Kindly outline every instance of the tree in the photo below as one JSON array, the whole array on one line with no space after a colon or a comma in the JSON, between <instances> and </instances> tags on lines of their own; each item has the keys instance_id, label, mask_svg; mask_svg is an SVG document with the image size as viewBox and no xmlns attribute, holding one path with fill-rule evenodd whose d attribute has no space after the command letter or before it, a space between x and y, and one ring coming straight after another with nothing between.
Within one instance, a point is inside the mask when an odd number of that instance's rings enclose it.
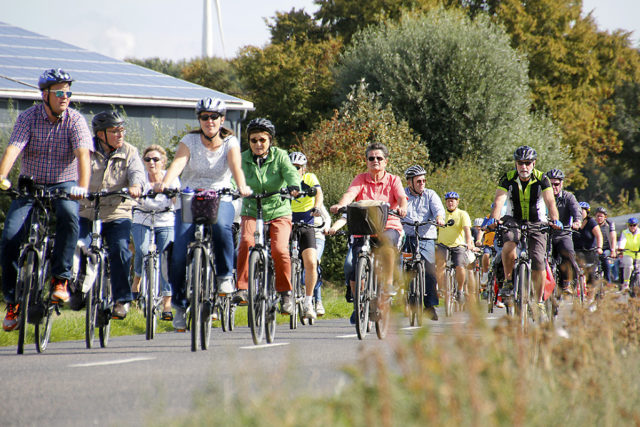
<instances>
[{"instance_id":1,"label":"tree","mask_svg":"<svg viewBox=\"0 0 640 427\"><path fill-rule=\"evenodd\" d=\"M331 112L333 106L332 95L334 81L331 69L342 46L339 41L333 40L316 43L307 41L299 43L294 39L260 48L250 46L243 49L234 63L243 86L256 107L256 114L271 119L276 126L281 144L288 146L296 139L294 134L311 130L312 125Z\"/></svg>"},{"instance_id":2,"label":"tree","mask_svg":"<svg viewBox=\"0 0 640 427\"><path fill-rule=\"evenodd\" d=\"M308 41L315 42L327 41L329 37L326 30L317 24L313 17L304 11L304 9L298 9L293 8L288 12L277 12L273 20L266 20L271 36L271 43L278 44L284 43L294 39L301 43Z\"/></svg>"},{"instance_id":3,"label":"tree","mask_svg":"<svg viewBox=\"0 0 640 427\"><path fill-rule=\"evenodd\" d=\"M221 92L240 97L244 96L240 82L235 69L228 61L220 58L196 58L186 63L182 69L181 78L196 84Z\"/></svg>"},{"instance_id":4,"label":"tree","mask_svg":"<svg viewBox=\"0 0 640 427\"><path fill-rule=\"evenodd\" d=\"M175 62L171 60L158 58L157 56L152 58L143 59L129 58L125 58L125 61L134 64L178 78L181 78L182 69L186 61L182 60Z\"/></svg>"},{"instance_id":5,"label":"tree","mask_svg":"<svg viewBox=\"0 0 640 427\"><path fill-rule=\"evenodd\" d=\"M509 37L498 26L492 25L486 17L479 17L473 22L460 13L441 9L424 15L415 14L407 15L398 23L369 27L354 38L353 43L344 53L336 72L336 80L339 94L345 94L353 84L363 77L372 91L380 93L382 102L391 104L397 117L405 119L426 143L433 162L441 164L472 155L486 168L496 169L495 162L511 162L513 149L519 145L536 143L537 150L556 160L558 166L566 164L567 156L559 150L560 142L554 126L543 114L531 115L526 60L509 46Z\"/></svg>"}]
</instances>

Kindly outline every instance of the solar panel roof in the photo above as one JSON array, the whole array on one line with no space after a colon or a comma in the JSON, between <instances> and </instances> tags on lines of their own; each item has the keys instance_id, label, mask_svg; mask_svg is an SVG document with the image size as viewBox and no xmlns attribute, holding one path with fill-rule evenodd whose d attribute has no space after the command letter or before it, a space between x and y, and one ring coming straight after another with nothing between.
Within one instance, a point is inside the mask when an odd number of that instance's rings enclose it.
<instances>
[{"instance_id":1,"label":"solar panel roof","mask_svg":"<svg viewBox=\"0 0 640 427\"><path fill-rule=\"evenodd\" d=\"M183 106L191 108L197 100L206 97L217 97L226 101L229 109L251 110L254 106L251 102L136 65L112 58L28 31L24 29L0 22L0 96L39 99L40 95L37 86L38 76L47 68L61 68L68 72L74 80L73 87L74 101L83 102L102 102L132 105Z\"/></svg>"}]
</instances>

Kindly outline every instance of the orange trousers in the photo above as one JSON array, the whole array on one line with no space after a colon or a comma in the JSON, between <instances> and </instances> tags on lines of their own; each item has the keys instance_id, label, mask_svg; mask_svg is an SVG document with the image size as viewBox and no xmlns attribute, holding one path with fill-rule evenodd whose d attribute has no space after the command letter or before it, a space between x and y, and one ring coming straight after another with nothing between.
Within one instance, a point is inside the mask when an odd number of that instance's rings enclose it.
<instances>
[{"instance_id":1,"label":"orange trousers","mask_svg":"<svg viewBox=\"0 0 640 427\"><path fill-rule=\"evenodd\" d=\"M291 216L284 216L275 219L269 222L269 232L271 244L271 254L274 263L276 280L276 291L280 292L292 290L291 277L291 263L289 251L289 240L291 232ZM240 242L237 260L237 283L238 289L243 290L248 289L248 268L249 248L254 246L254 235L256 223L256 219L248 216L241 216Z\"/></svg>"}]
</instances>

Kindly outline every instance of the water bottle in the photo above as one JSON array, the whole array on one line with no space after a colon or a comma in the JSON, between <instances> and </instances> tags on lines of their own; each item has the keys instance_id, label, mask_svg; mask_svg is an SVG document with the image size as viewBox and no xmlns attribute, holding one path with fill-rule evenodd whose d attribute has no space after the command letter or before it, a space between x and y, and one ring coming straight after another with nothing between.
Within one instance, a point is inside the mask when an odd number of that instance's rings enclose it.
<instances>
[{"instance_id":1,"label":"water bottle","mask_svg":"<svg viewBox=\"0 0 640 427\"><path fill-rule=\"evenodd\" d=\"M191 207L193 198L195 194L195 191L189 187L186 187L181 193L181 207L182 223L192 223L193 219Z\"/></svg>"}]
</instances>

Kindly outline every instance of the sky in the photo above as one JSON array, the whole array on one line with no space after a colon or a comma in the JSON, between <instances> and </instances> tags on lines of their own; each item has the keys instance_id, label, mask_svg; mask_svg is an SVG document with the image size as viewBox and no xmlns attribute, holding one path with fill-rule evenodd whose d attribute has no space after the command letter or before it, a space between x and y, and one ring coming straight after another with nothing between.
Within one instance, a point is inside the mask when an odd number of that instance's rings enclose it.
<instances>
[{"instance_id":1,"label":"sky","mask_svg":"<svg viewBox=\"0 0 640 427\"><path fill-rule=\"evenodd\" d=\"M203 0L66 0L62 3L49 0L4 0L0 15L0 21L119 59L127 57L144 58L157 57L174 60L195 58L202 55L202 30ZM304 8L310 15L318 9L311 0L220 0L224 41L223 50L214 8L214 56L230 58L235 57L241 47L251 45L261 47L268 43L269 32L263 18L272 18L277 11L287 11ZM592 11L599 28L612 31L618 29L634 31L632 38L636 47L640 38L640 0L583 0L583 11Z\"/></svg>"}]
</instances>

